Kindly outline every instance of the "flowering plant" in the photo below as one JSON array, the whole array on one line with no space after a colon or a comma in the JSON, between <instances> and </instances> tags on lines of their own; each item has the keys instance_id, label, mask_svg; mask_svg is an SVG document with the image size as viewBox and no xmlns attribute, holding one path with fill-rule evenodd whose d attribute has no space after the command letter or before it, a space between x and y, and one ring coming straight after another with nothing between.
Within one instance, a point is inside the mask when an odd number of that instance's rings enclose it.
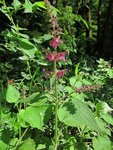
<instances>
[{"instance_id":1,"label":"flowering plant","mask_svg":"<svg viewBox=\"0 0 113 150\"><path fill-rule=\"evenodd\" d=\"M46 54L46 58L49 62L53 62L54 63L53 74L55 78L54 85L54 89L55 105L55 127L54 144L54 150L57 150L58 142L58 111L60 100L59 102L58 95L58 88L57 83L58 85L58 79L62 78L65 72L65 68L64 70L61 70L57 69L57 62L60 61L65 62L65 54L68 52L58 52L57 50L59 45L60 46L63 42L60 37L61 28L59 27L58 23L57 18L54 14L52 10L52 8L49 1L47 0L45 0L45 4L47 5L48 14L50 18L50 25L52 30L51 32L53 36L53 37L49 43L53 50L52 52L47 52ZM46 75L48 75L48 71L45 71Z\"/></svg>"}]
</instances>

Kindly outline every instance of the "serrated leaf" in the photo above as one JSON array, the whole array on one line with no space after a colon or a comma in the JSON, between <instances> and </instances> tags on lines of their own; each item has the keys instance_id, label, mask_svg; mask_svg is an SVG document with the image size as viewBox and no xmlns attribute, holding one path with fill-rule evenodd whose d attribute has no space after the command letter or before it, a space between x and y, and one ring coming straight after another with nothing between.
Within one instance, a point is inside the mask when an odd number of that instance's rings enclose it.
<instances>
[{"instance_id":1,"label":"serrated leaf","mask_svg":"<svg viewBox=\"0 0 113 150\"><path fill-rule=\"evenodd\" d=\"M35 144L34 140L30 138L26 140L19 146L18 146L17 150L27 150L25 149L30 150L35 150L36 145Z\"/></svg>"},{"instance_id":2,"label":"serrated leaf","mask_svg":"<svg viewBox=\"0 0 113 150\"><path fill-rule=\"evenodd\" d=\"M30 124L31 127L41 129L39 130L43 130L43 123L41 119L41 115L37 108L35 107L29 107L25 110L21 109L23 110L20 110L19 114L20 118L21 118L25 121Z\"/></svg>"},{"instance_id":3,"label":"serrated leaf","mask_svg":"<svg viewBox=\"0 0 113 150\"><path fill-rule=\"evenodd\" d=\"M81 125L84 125L90 128L91 129L96 131L100 133L101 131L97 124L92 112L91 111L85 103L79 100L74 100L74 99L71 101L66 103L61 106L60 107L58 112L58 116L60 121L65 123L67 125L75 127L81 127Z\"/></svg>"},{"instance_id":4,"label":"serrated leaf","mask_svg":"<svg viewBox=\"0 0 113 150\"><path fill-rule=\"evenodd\" d=\"M25 121L30 124L31 127L41 129L39 130L43 130L43 127L44 125L48 120L50 116L51 111L51 107L48 105L44 105L40 107L36 107L30 106L25 109L27 110L23 110L23 109L19 111L19 114L20 118L21 118ZM46 112L46 116L45 114Z\"/></svg>"},{"instance_id":5,"label":"serrated leaf","mask_svg":"<svg viewBox=\"0 0 113 150\"><path fill-rule=\"evenodd\" d=\"M20 96L20 94L18 90L12 85L8 85L6 96L6 100L10 103L15 103L17 100L18 102L18 100Z\"/></svg>"}]
</instances>

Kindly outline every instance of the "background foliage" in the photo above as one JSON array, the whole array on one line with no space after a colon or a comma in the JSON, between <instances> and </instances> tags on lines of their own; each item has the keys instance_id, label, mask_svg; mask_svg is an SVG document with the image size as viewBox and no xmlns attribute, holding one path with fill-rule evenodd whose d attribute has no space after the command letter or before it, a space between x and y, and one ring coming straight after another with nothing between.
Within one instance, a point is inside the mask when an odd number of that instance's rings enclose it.
<instances>
[{"instance_id":1,"label":"background foliage","mask_svg":"<svg viewBox=\"0 0 113 150\"><path fill-rule=\"evenodd\" d=\"M112 20L113 16L113 0L93 0L95 1L87 0L57 0L51 0L51 3L54 15L58 17L59 24L62 29L61 36L63 43L59 48L59 52L67 51L68 55L66 60L64 63L60 62L58 64L58 68L67 69L66 73L64 77L58 81L58 91L60 102L58 110L58 118L59 122L58 127L59 138L58 145L59 150L113 150L113 119L112 115L113 101L113 95L112 91L113 85L112 81L113 77L112 56L113 58L113 44L112 40L113 32ZM55 101L53 88L54 80L54 76L50 78L45 77L44 69L50 68L53 66L45 59L46 52L50 51L49 42L52 38L50 25L48 20L47 7L43 1L25 0L14 0L10 1L6 0L0 0L0 78L0 120L0 150L23 150L27 148L30 150L37 150L41 149L50 150L54 150L54 129Z\"/></svg>"}]
</instances>

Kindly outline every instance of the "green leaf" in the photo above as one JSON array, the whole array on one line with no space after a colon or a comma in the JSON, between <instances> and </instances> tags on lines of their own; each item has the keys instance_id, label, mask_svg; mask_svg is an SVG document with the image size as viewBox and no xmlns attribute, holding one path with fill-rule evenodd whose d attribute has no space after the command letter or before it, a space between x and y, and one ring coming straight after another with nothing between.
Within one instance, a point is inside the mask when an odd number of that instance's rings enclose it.
<instances>
[{"instance_id":1,"label":"green leaf","mask_svg":"<svg viewBox=\"0 0 113 150\"><path fill-rule=\"evenodd\" d=\"M38 1L40 2L35 2L36 5L41 8L46 9L47 9L44 2L42 1Z\"/></svg>"},{"instance_id":2,"label":"green leaf","mask_svg":"<svg viewBox=\"0 0 113 150\"><path fill-rule=\"evenodd\" d=\"M76 80L76 76L75 78L74 76L70 78L70 82L71 86L75 86Z\"/></svg>"},{"instance_id":3,"label":"green leaf","mask_svg":"<svg viewBox=\"0 0 113 150\"><path fill-rule=\"evenodd\" d=\"M11 145L11 147L15 147L16 143L18 142L18 138L15 137L11 139L8 145ZM15 149L10 149L13 150Z\"/></svg>"},{"instance_id":4,"label":"green leaf","mask_svg":"<svg viewBox=\"0 0 113 150\"><path fill-rule=\"evenodd\" d=\"M75 87L80 88L82 86L82 82L78 80L76 80L78 79L74 76L70 78L70 83L72 87Z\"/></svg>"},{"instance_id":5,"label":"green leaf","mask_svg":"<svg viewBox=\"0 0 113 150\"><path fill-rule=\"evenodd\" d=\"M111 143L110 139L106 136L99 136L98 138L94 138L93 141L93 146L94 150L111 150Z\"/></svg>"},{"instance_id":6,"label":"green leaf","mask_svg":"<svg viewBox=\"0 0 113 150\"><path fill-rule=\"evenodd\" d=\"M46 144L38 144L37 150L45 149L46 148Z\"/></svg>"},{"instance_id":7,"label":"green leaf","mask_svg":"<svg viewBox=\"0 0 113 150\"><path fill-rule=\"evenodd\" d=\"M87 150L87 148L85 144L86 143L80 142L78 142L77 145L77 150Z\"/></svg>"},{"instance_id":8,"label":"green leaf","mask_svg":"<svg viewBox=\"0 0 113 150\"><path fill-rule=\"evenodd\" d=\"M46 40L50 40L53 36L50 34L44 34L43 38L46 42Z\"/></svg>"},{"instance_id":9,"label":"green leaf","mask_svg":"<svg viewBox=\"0 0 113 150\"><path fill-rule=\"evenodd\" d=\"M37 108L41 115L41 119L43 123L44 126L48 121L52 113L52 105L45 104L47 105L42 105L38 107Z\"/></svg>"},{"instance_id":10,"label":"green leaf","mask_svg":"<svg viewBox=\"0 0 113 150\"><path fill-rule=\"evenodd\" d=\"M32 13L33 4L28 0L25 0L24 9L25 7L25 13Z\"/></svg>"},{"instance_id":11,"label":"green leaf","mask_svg":"<svg viewBox=\"0 0 113 150\"><path fill-rule=\"evenodd\" d=\"M97 117L95 118L96 120L96 122L103 133L108 135L111 136L111 132L109 128L106 128L106 123L101 119Z\"/></svg>"},{"instance_id":12,"label":"green leaf","mask_svg":"<svg viewBox=\"0 0 113 150\"><path fill-rule=\"evenodd\" d=\"M113 111L113 109L110 107L109 106L106 102L103 101L96 104L96 110L97 116L100 116L101 114L105 114L109 112Z\"/></svg>"},{"instance_id":13,"label":"green leaf","mask_svg":"<svg viewBox=\"0 0 113 150\"><path fill-rule=\"evenodd\" d=\"M83 79L82 81L84 85L92 85L92 83L87 79Z\"/></svg>"},{"instance_id":14,"label":"green leaf","mask_svg":"<svg viewBox=\"0 0 113 150\"><path fill-rule=\"evenodd\" d=\"M51 107L48 105L42 105L44 106L36 107L30 106L25 109L27 110L23 110L23 109L19 111L19 116L28 123L29 123L31 127L41 129L39 130L43 130L43 127L44 125L48 120L50 116L51 111Z\"/></svg>"},{"instance_id":15,"label":"green leaf","mask_svg":"<svg viewBox=\"0 0 113 150\"><path fill-rule=\"evenodd\" d=\"M40 96L39 92L35 92L37 93L31 93L33 94L29 95L30 96L26 98L26 102L30 102L35 100L36 98L38 100L40 97ZM41 97L41 98L42 98L43 97Z\"/></svg>"},{"instance_id":16,"label":"green leaf","mask_svg":"<svg viewBox=\"0 0 113 150\"><path fill-rule=\"evenodd\" d=\"M79 72L79 67L80 63L77 63L76 65L75 72L75 76L78 76Z\"/></svg>"},{"instance_id":17,"label":"green leaf","mask_svg":"<svg viewBox=\"0 0 113 150\"><path fill-rule=\"evenodd\" d=\"M30 138L26 140L16 149L19 150L27 150L25 149L30 150L35 150L36 145L35 144L34 140Z\"/></svg>"},{"instance_id":18,"label":"green leaf","mask_svg":"<svg viewBox=\"0 0 113 150\"><path fill-rule=\"evenodd\" d=\"M81 127L81 125L83 125L89 127L89 128L98 132L102 132L101 131L97 124L92 112L91 111L85 103L79 100L72 99L72 101L66 103L61 106L60 107L58 112L58 116L60 121L65 123L67 125L75 127Z\"/></svg>"},{"instance_id":19,"label":"green leaf","mask_svg":"<svg viewBox=\"0 0 113 150\"><path fill-rule=\"evenodd\" d=\"M19 114L20 118L21 118L26 121L26 122L30 124L31 127L41 129L39 130L43 130L43 123L41 119L41 114L36 107L29 107L25 110L21 109L23 110L20 110Z\"/></svg>"},{"instance_id":20,"label":"green leaf","mask_svg":"<svg viewBox=\"0 0 113 150\"><path fill-rule=\"evenodd\" d=\"M110 79L111 78L112 80L113 76L113 69L109 69L107 72L107 73Z\"/></svg>"},{"instance_id":21,"label":"green leaf","mask_svg":"<svg viewBox=\"0 0 113 150\"><path fill-rule=\"evenodd\" d=\"M109 114L103 114L102 117L107 123L113 125L113 117Z\"/></svg>"},{"instance_id":22,"label":"green leaf","mask_svg":"<svg viewBox=\"0 0 113 150\"><path fill-rule=\"evenodd\" d=\"M6 100L10 103L15 103L17 100L18 102L18 100L20 96L20 94L18 90L12 85L8 85L7 91L6 94Z\"/></svg>"},{"instance_id":23,"label":"green leaf","mask_svg":"<svg viewBox=\"0 0 113 150\"><path fill-rule=\"evenodd\" d=\"M21 5L21 4L19 0L13 0L13 5L16 11Z\"/></svg>"},{"instance_id":24,"label":"green leaf","mask_svg":"<svg viewBox=\"0 0 113 150\"><path fill-rule=\"evenodd\" d=\"M0 150L7 150L8 145L6 144L2 141L0 141Z\"/></svg>"},{"instance_id":25,"label":"green leaf","mask_svg":"<svg viewBox=\"0 0 113 150\"><path fill-rule=\"evenodd\" d=\"M35 53L37 50L34 44L31 43L28 39L20 38L18 39L19 45L19 46L22 52L28 55L29 57L33 58Z\"/></svg>"}]
</instances>

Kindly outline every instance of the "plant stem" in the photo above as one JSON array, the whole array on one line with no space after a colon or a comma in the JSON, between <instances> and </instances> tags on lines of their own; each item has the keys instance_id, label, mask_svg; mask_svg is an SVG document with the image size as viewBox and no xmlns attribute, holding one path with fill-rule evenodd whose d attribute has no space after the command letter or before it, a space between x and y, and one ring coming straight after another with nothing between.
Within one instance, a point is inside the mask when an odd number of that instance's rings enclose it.
<instances>
[{"instance_id":1,"label":"plant stem","mask_svg":"<svg viewBox=\"0 0 113 150\"><path fill-rule=\"evenodd\" d=\"M54 150L57 150L58 142L58 97L57 84L57 76L56 72L57 68L56 66L56 62L54 59L54 69L55 81L54 86L55 90L54 88L55 92L55 97L56 99L55 104L56 102L55 109L55 143Z\"/></svg>"},{"instance_id":2,"label":"plant stem","mask_svg":"<svg viewBox=\"0 0 113 150\"><path fill-rule=\"evenodd\" d=\"M19 140L21 137L22 132L21 134L22 131L21 130L20 120L19 118ZM21 109L21 104L20 102L19 109L20 111Z\"/></svg>"},{"instance_id":3,"label":"plant stem","mask_svg":"<svg viewBox=\"0 0 113 150\"><path fill-rule=\"evenodd\" d=\"M58 140L58 103L56 103L55 110L55 146L54 150L57 150Z\"/></svg>"},{"instance_id":4,"label":"plant stem","mask_svg":"<svg viewBox=\"0 0 113 150\"><path fill-rule=\"evenodd\" d=\"M29 92L28 95L30 95L31 90L34 80L34 79L36 75L39 70L39 68L37 68L32 77L29 88Z\"/></svg>"},{"instance_id":5,"label":"plant stem","mask_svg":"<svg viewBox=\"0 0 113 150\"><path fill-rule=\"evenodd\" d=\"M27 63L29 74L32 81L32 77L31 71L30 67L31 69L29 61L27 59Z\"/></svg>"},{"instance_id":6,"label":"plant stem","mask_svg":"<svg viewBox=\"0 0 113 150\"><path fill-rule=\"evenodd\" d=\"M2 109L1 103L2 99L3 89L2 81L0 87L1 88L1 92L0 95L1 93L0 98L0 129L1 129L2 123L1 124L2 119L1 115ZM0 138L1 140L1 135ZM0 131L1 133L1 130Z\"/></svg>"},{"instance_id":7,"label":"plant stem","mask_svg":"<svg viewBox=\"0 0 113 150\"><path fill-rule=\"evenodd\" d=\"M18 142L17 142L15 147L14 150L16 150L22 139L28 130L30 128L26 128L26 129L22 135L19 139Z\"/></svg>"}]
</instances>

